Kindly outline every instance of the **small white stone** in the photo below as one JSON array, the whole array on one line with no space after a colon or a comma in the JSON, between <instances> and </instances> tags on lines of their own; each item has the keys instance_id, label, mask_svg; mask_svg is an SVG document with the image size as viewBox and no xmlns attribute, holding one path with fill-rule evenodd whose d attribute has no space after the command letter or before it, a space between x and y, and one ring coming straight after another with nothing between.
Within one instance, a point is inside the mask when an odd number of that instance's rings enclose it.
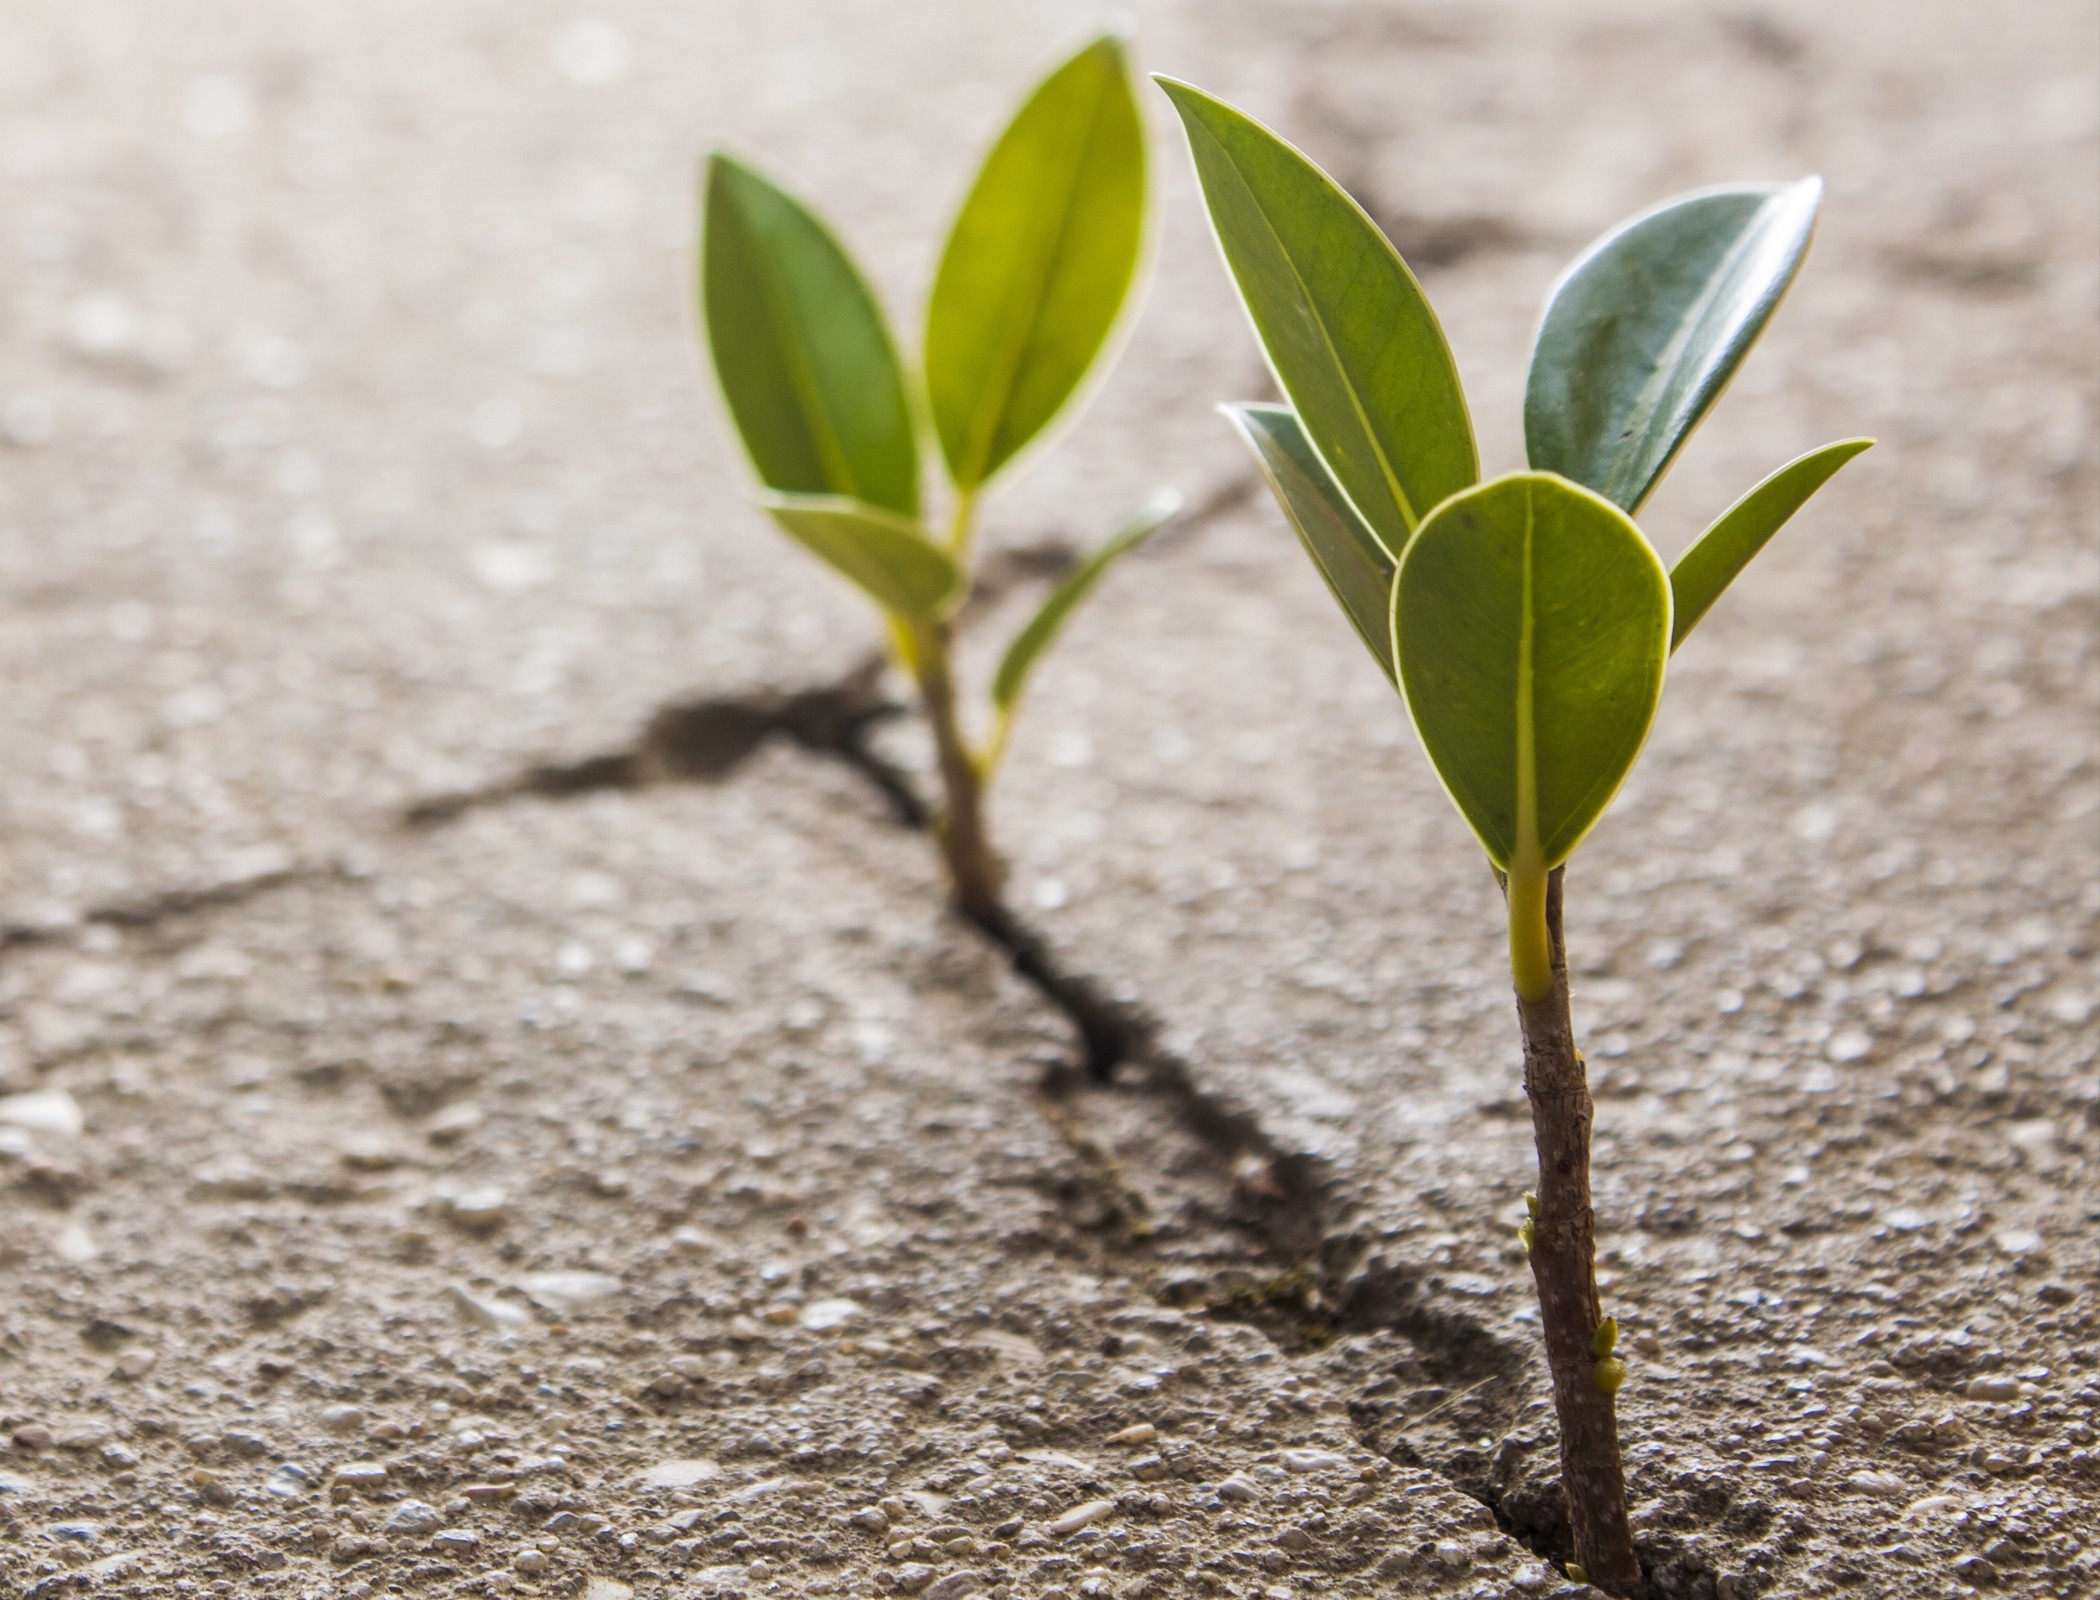
<instances>
[{"instance_id":1,"label":"small white stone","mask_svg":"<svg viewBox=\"0 0 2100 1600\"><path fill-rule=\"evenodd\" d=\"M637 1475L637 1481L645 1488L686 1488L719 1476L721 1469L716 1462L703 1458L680 1458L659 1462L645 1469Z\"/></svg>"},{"instance_id":2,"label":"small white stone","mask_svg":"<svg viewBox=\"0 0 2100 1600\"><path fill-rule=\"evenodd\" d=\"M1825 1046L1825 1055L1833 1062L1839 1064L1852 1064L1865 1060L1873 1053L1874 1043L1870 1035L1859 1029L1843 1029L1834 1034Z\"/></svg>"},{"instance_id":3,"label":"small white stone","mask_svg":"<svg viewBox=\"0 0 2100 1600\"><path fill-rule=\"evenodd\" d=\"M84 1118L77 1102L71 1093L61 1088L31 1091L0 1097L0 1123L20 1127L34 1132L77 1138L84 1130Z\"/></svg>"},{"instance_id":4,"label":"small white stone","mask_svg":"<svg viewBox=\"0 0 2100 1600\"><path fill-rule=\"evenodd\" d=\"M1330 1470L1348 1466L1349 1462L1347 1457L1329 1452L1306 1449L1290 1449L1282 1452L1281 1458L1284 1466L1291 1471L1300 1473Z\"/></svg>"},{"instance_id":5,"label":"small white stone","mask_svg":"<svg viewBox=\"0 0 2100 1600\"><path fill-rule=\"evenodd\" d=\"M449 1211L452 1220L460 1227L475 1232L489 1231L501 1225L508 1218L508 1199L504 1190L495 1186L479 1186L461 1192L453 1198Z\"/></svg>"},{"instance_id":6,"label":"small white stone","mask_svg":"<svg viewBox=\"0 0 2100 1600\"><path fill-rule=\"evenodd\" d=\"M827 1298L810 1301L802 1307L797 1318L800 1326L809 1331L830 1331L842 1326L860 1315L862 1308L856 1301L844 1298Z\"/></svg>"},{"instance_id":7,"label":"small white stone","mask_svg":"<svg viewBox=\"0 0 2100 1600\"><path fill-rule=\"evenodd\" d=\"M1069 1509L1046 1525L1046 1531L1055 1536L1064 1537L1111 1516L1115 1510L1115 1502L1103 1499L1084 1502Z\"/></svg>"},{"instance_id":8,"label":"small white stone","mask_svg":"<svg viewBox=\"0 0 2100 1600\"><path fill-rule=\"evenodd\" d=\"M496 1299L479 1295L459 1283L447 1286L451 1298L464 1319L479 1326L498 1331L516 1331L529 1322L528 1314L518 1307Z\"/></svg>"},{"instance_id":9,"label":"small white stone","mask_svg":"<svg viewBox=\"0 0 2100 1600\"><path fill-rule=\"evenodd\" d=\"M1968 1399L1993 1403L2001 1403L2013 1401L2019 1397L2020 1385L2017 1379L2009 1375L1986 1375L1971 1378L1964 1391Z\"/></svg>"},{"instance_id":10,"label":"small white stone","mask_svg":"<svg viewBox=\"0 0 2100 1600\"><path fill-rule=\"evenodd\" d=\"M605 1299L617 1294L623 1286L620 1279L601 1272L576 1270L543 1272L528 1275L519 1281L518 1287L537 1303L550 1310L557 1310Z\"/></svg>"}]
</instances>

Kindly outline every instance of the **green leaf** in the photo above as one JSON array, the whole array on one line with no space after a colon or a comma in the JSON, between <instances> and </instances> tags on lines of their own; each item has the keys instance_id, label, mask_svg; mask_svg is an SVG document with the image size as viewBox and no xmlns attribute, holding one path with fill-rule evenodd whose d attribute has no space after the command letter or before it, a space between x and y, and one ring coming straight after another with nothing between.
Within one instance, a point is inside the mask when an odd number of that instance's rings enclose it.
<instances>
[{"instance_id":1,"label":"green leaf","mask_svg":"<svg viewBox=\"0 0 2100 1600\"><path fill-rule=\"evenodd\" d=\"M956 598L963 580L955 561L914 521L882 508L843 497L769 493L759 495L759 502L786 532L892 612L916 619L934 618Z\"/></svg>"},{"instance_id":2,"label":"green leaf","mask_svg":"<svg viewBox=\"0 0 2100 1600\"><path fill-rule=\"evenodd\" d=\"M1670 640L1671 601L1668 580L1650 545L1628 516L1604 499L1551 474L1519 473L1500 477L1444 503L1423 525L1401 561L1394 591L1394 624L1402 689L1414 723L1445 788L1497 867L1535 879L1568 857L1608 804L1642 748L1661 689Z\"/></svg>"},{"instance_id":3,"label":"green leaf","mask_svg":"<svg viewBox=\"0 0 2100 1600\"><path fill-rule=\"evenodd\" d=\"M1395 677L1391 644L1391 592L1395 563L1347 501L1312 448L1296 416L1288 407L1269 404L1231 404L1218 407L1248 442L1267 481L1312 560L1346 616L1389 680Z\"/></svg>"},{"instance_id":4,"label":"green leaf","mask_svg":"<svg viewBox=\"0 0 2100 1600\"><path fill-rule=\"evenodd\" d=\"M701 257L701 306L715 371L736 425L761 481L782 493L843 495L910 517L918 511L918 464L914 427L899 359L873 295L843 247L808 209L750 168L718 152L708 162Z\"/></svg>"},{"instance_id":5,"label":"green leaf","mask_svg":"<svg viewBox=\"0 0 2100 1600\"><path fill-rule=\"evenodd\" d=\"M1043 429L1070 398L1103 346L1134 279L1141 249L1146 196L1146 147L1121 40L1104 36L1086 47L1042 81L993 147L951 231L937 274L927 319L924 367L934 423L952 478L965 492L979 487Z\"/></svg>"},{"instance_id":6,"label":"green leaf","mask_svg":"<svg viewBox=\"0 0 2100 1600\"><path fill-rule=\"evenodd\" d=\"M1529 465L1573 479L1632 512L1644 502L1687 437L1717 398L1784 295L1809 246L1823 190L1819 177L1787 185L1719 188L1679 197L1631 219L1596 241L1564 272L1549 294L1527 381L1525 424Z\"/></svg>"},{"instance_id":7,"label":"green leaf","mask_svg":"<svg viewBox=\"0 0 2100 1600\"><path fill-rule=\"evenodd\" d=\"M1406 263L1356 202L1303 154L1239 111L1183 82L1157 79L1182 116L1216 236L1277 380L1329 471L1390 554L1397 557L1422 518L1439 502L1477 481L1478 465L1471 425L1453 357L1438 321Z\"/></svg>"},{"instance_id":8,"label":"green leaf","mask_svg":"<svg viewBox=\"0 0 2100 1600\"><path fill-rule=\"evenodd\" d=\"M991 692L993 704L1002 717L1009 716L1018 701L1032 667L1069 616L1102 577L1110 565L1141 542L1181 508L1181 496L1173 490L1158 490L1108 539L1058 583L1029 622L1014 637L995 672Z\"/></svg>"},{"instance_id":9,"label":"green leaf","mask_svg":"<svg viewBox=\"0 0 2100 1600\"><path fill-rule=\"evenodd\" d=\"M1810 497L1846 463L1873 445L1874 440L1862 438L1836 442L1813 450L1769 475L1721 515L1679 559L1669 574L1674 597L1672 646L1673 651L1771 538Z\"/></svg>"}]
</instances>

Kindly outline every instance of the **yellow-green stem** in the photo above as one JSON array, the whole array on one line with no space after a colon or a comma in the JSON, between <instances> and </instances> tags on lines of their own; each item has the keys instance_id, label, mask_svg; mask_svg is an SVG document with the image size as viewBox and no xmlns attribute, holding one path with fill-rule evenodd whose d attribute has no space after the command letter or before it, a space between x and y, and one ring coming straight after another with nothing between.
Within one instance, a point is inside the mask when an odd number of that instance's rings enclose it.
<instances>
[{"instance_id":1,"label":"yellow-green stem","mask_svg":"<svg viewBox=\"0 0 2100 1600\"><path fill-rule=\"evenodd\" d=\"M1550 997L1555 989L1547 906L1548 873L1537 863L1535 851L1525 851L1511 866L1506 883L1510 957L1514 986L1520 999L1536 1003Z\"/></svg>"},{"instance_id":2,"label":"yellow-green stem","mask_svg":"<svg viewBox=\"0 0 2100 1600\"><path fill-rule=\"evenodd\" d=\"M960 567L967 571L974 528L977 492L974 488L958 490L947 534L947 549Z\"/></svg>"}]
</instances>

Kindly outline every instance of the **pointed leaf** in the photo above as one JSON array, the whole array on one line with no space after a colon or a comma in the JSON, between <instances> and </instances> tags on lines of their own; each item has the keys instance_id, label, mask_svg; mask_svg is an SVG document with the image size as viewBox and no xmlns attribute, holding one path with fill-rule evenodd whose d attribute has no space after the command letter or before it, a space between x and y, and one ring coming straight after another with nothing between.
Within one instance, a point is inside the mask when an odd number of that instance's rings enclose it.
<instances>
[{"instance_id":1,"label":"pointed leaf","mask_svg":"<svg viewBox=\"0 0 2100 1600\"><path fill-rule=\"evenodd\" d=\"M702 309L715 372L757 475L768 487L788 493L845 495L911 517L919 510L917 450L901 365L874 296L842 246L807 208L747 166L717 152L708 165L701 260Z\"/></svg>"},{"instance_id":2,"label":"pointed leaf","mask_svg":"<svg viewBox=\"0 0 2100 1600\"><path fill-rule=\"evenodd\" d=\"M1132 286L1140 253L1146 197L1145 142L1121 40L1105 36L1086 47L1039 85L994 146L954 224L936 278L927 321L924 368L935 426L952 478L964 490L977 488L1041 431L1072 395L1100 351Z\"/></svg>"},{"instance_id":3,"label":"pointed leaf","mask_svg":"<svg viewBox=\"0 0 2100 1600\"><path fill-rule=\"evenodd\" d=\"M758 501L790 535L890 611L914 618L936 617L956 595L961 585L961 573L952 558L929 538L919 524L880 507L842 497L762 493Z\"/></svg>"},{"instance_id":4,"label":"pointed leaf","mask_svg":"<svg viewBox=\"0 0 2100 1600\"><path fill-rule=\"evenodd\" d=\"M1395 586L1395 634L1402 687L1413 721L1448 793L1498 868L1533 876L1564 862L1604 810L1642 749L1660 692L1670 639L1670 589L1662 566L1637 526L1611 503L1553 474L1507 474L1445 503L1425 522L1401 562Z\"/></svg>"},{"instance_id":5,"label":"pointed leaf","mask_svg":"<svg viewBox=\"0 0 2100 1600\"><path fill-rule=\"evenodd\" d=\"M1796 273L1810 242L1822 194L1821 179L1812 177L1788 185L1720 188L1678 197L1632 219L1597 240L1562 274L1549 295L1526 384L1525 423L1529 465L1588 486L1630 512L1639 508L1757 338Z\"/></svg>"},{"instance_id":6,"label":"pointed leaf","mask_svg":"<svg viewBox=\"0 0 2100 1600\"><path fill-rule=\"evenodd\" d=\"M1479 471L1471 425L1453 357L1436 317L1406 264L1359 205L1302 153L1244 114L1185 83L1159 78L1182 117L1217 238L1278 382L1323 461L1387 551L1397 556L1423 516L1440 501L1475 482Z\"/></svg>"},{"instance_id":7,"label":"pointed leaf","mask_svg":"<svg viewBox=\"0 0 2100 1600\"><path fill-rule=\"evenodd\" d=\"M1157 491L1106 541L1059 582L1035 614L1012 640L995 673L991 693L992 702L1002 716L1009 715L1018 701L1032 667L1070 615L1115 561L1139 544L1180 509L1182 497L1171 489Z\"/></svg>"},{"instance_id":8,"label":"pointed leaf","mask_svg":"<svg viewBox=\"0 0 2100 1600\"><path fill-rule=\"evenodd\" d=\"M1391 592L1395 563L1343 495L1312 448L1295 414L1288 407L1265 404L1236 404L1219 408L1248 442L1264 476L1338 604L1390 681L1395 677L1391 646Z\"/></svg>"},{"instance_id":9,"label":"pointed leaf","mask_svg":"<svg viewBox=\"0 0 2100 1600\"><path fill-rule=\"evenodd\" d=\"M1763 480L1728 509L1680 556L1670 575L1674 599L1672 650L1679 644L1769 540L1804 503L1847 462L1873 445L1874 440L1861 438L1831 443L1790 462Z\"/></svg>"}]
</instances>

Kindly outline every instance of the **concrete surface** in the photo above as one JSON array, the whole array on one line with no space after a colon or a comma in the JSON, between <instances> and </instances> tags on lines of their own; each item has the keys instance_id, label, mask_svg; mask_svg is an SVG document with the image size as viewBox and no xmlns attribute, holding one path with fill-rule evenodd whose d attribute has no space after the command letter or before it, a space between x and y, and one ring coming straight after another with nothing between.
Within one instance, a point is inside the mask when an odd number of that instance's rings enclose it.
<instances>
[{"instance_id":1,"label":"concrete surface","mask_svg":"<svg viewBox=\"0 0 2100 1600\"><path fill-rule=\"evenodd\" d=\"M876 640L859 607L763 527L694 360L686 290L696 156L717 139L759 156L839 221L897 310L916 308L973 148L1029 74L1094 18L1057 6L197 5L18 3L0 21L0 155L8 303L0 381L1 1094L0 1204L0 1580L33 1593L472 1593L1551 1594L1551 1446L1513 1229L1530 1159L1490 881L1374 673L1208 410L1263 385L1161 106L1158 258L1144 319L1087 416L990 510L993 543L1086 542L1160 478L1221 508L1125 567L1038 678L995 809L1023 915L1160 1040L1105 1092L1071 1088L1067 1021L937 910L931 862L851 768L774 746L718 783L511 800L409 831L407 806L627 747L661 707L836 682ZM1570 877L1578 1004L1597 1076L1606 1294L1632 1341L1625 1416L1642 1544L1676 1595L2079 1593L2095 1581L2095 761L2095 167L2100 47L2086 6L1611 5L1145 5L1139 51L1274 120L1355 187L1423 267L1473 392L1488 465L1514 465L1520 364L1539 296L1562 260L1612 218L1694 183L1823 171L1824 233L1774 330L1644 519L1668 549L1777 461L1845 433L1884 440L1781 539L1681 656L1641 773ZM987 658L1022 595L980 629Z\"/></svg>"}]
</instances>

